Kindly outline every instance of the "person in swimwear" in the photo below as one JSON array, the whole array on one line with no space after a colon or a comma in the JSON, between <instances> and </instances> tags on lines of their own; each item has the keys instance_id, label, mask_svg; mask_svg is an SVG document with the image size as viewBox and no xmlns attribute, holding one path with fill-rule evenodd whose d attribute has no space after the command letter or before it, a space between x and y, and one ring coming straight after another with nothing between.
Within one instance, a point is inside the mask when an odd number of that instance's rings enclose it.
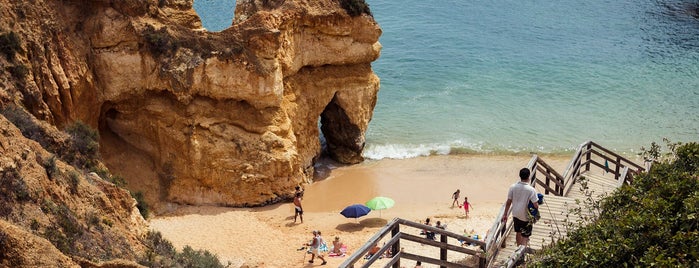
<instances>
[{"instance_id":1,"label":"person in swimwear","mask_svg":"<svg viewBox=\"0 0 699 268\"><path fill-rule=\"evenodd\" d=\"M297 217L301 217L300 218L301 223L303 223L303 215L302 217L303 211L301 203L301 193L296 193L296 195L293 202L295 207L295 210L294 223L296 223Z\"/></svg>"}]
</instances>

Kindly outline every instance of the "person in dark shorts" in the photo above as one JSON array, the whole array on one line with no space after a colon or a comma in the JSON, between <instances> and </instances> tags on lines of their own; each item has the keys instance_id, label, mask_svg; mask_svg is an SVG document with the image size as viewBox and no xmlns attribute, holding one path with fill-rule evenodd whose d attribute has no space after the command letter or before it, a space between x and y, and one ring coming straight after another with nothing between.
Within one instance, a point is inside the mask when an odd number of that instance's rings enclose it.
<instances>
[{"instance_id":1,"label":"person in dark shorts","mask_svg":"<svg viewBox=\"0 0 699 268\"><path fill-rule=\"evenodd\" d=\"M502 220L504 223L507 219L508 213L511 207L512 212L517 245L527 245L529 238L532 234L533 224L530 220L530 215L528 207L531 201L534 207L538 209L538 197L535 189L530 184L530 170L526 168L522 168L519 173L520 181L512 185L509 189L505 208Z\"/></svg>"},{"instance_id":2,"label":"person in dark shorts","mask_svg":"<svg viewBox=\"0 0 699 268\"><path fill-rule=\"evenodd\" d=\"M297 217L301 217L300 218L301 223L303 223L303 211L301 203L301 193L296 193L296 195L293 202L294 204L295 215L294 218L294 223L296 223Z\"/></svg>"}]
</instances>

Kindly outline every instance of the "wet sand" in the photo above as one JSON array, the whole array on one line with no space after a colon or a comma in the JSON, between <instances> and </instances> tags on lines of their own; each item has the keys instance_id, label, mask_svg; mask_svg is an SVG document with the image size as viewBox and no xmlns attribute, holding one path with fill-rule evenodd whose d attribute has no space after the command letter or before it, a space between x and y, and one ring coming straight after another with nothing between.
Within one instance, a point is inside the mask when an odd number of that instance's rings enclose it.
<instances>
[{"instance_id":1,"label":"wet sand","mask_svg":"<svg viewBox=\"0 0 699 268\"><path fill-rule=\"evenodd\" d=\"M329 245L336 235L348 246L350 254L360 247L389 221L396 217L417 221L430 217L434 222L439 220L447 224L447 230L458 233L473 229L477 234L484 236L490 227L504 200L509 186L518 180L517 171L528 164L530 156L461 156L435 156L398 160L368 161L359 165L340 167L331 170L327 177L310 185L305 185L304 206L304 223L293 223L293 207L292 203L278 204L260 208L240 209L213 207L179 207L173 215L157 217L150 220L151 228L160 232L178 248L189 245L196 249L206 249L216 254L225 262L231 261L233 267L240 267L245 264L251 267L302 267L319 266L320 260L312 264L306 262L311 258L298 249L312 238L311 230L320 230ZM395 200L395 207L386 210L374 211L358 220L345 218L338 213L346 206L357 203L362 204L376 196L386 196ZM460 203L466 195L473 207L468 218L462 209L452 206L451 194L457 189L461 190ZM571 158L568 157L544 157L545 161L562 173ZM425 251L432 248L404 242L407 252L433 254ZM329 267L336 267L347 258L327 258ZM406 260L403 265L411 268L415 263Z\"/></svg>"}]
</instances>

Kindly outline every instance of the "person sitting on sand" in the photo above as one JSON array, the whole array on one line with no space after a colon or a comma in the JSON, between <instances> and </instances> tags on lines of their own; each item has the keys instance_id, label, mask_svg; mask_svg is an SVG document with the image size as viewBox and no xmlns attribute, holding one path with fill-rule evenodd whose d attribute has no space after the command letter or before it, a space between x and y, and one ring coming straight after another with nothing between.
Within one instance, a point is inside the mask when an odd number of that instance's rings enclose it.
<instances>
[{"instance_id":1,"label":"person sitting on sand","mask_svg":"<svg viewBox=\"0 0 699 268\"><path fill-rule=\"evenodd\" d=\"M424 223L424 224L429 226L431 225L430 220L430 218L426 218L425 222ZM428 232L424 229L423 229L420 234L423 235L427 233Z\"/></svg>"},{"instance_id":2,"label":"person sitting on sand","mask_svg":"<svg viewBox=\"0 0 699 268\"><path fill-rule=\"evenodd\" d=\"M345 253L341 251L341 250L344 245L340 240L341 239L337 236L336 236L333 242L333 246L332 253L338 254L340 255Z\"/></svg>"},{"instance_id":3,"label":"person sitting on sand","mask_svg":"<svg viewBox=\"0 0 699 268\"><path fill-rule=\"evenodd\" d=\"M446 224L442 224L441 221L437 221L436 224L435 228L436 227L437 228L441 228L439 229L445 230L447 225Z\"/></svg>"},{"instance_id":4,"label":"person sitting on sand","mask_svg":"<svg viewBox=\"0 0 699 268\"><path fill-rule=\"evenodd\" d=\"M367 254L365 258L366 259L368 259L372 257L379 252L380 248L376 243L375 243L371 249Z\"/></svg>"}]
</instances>

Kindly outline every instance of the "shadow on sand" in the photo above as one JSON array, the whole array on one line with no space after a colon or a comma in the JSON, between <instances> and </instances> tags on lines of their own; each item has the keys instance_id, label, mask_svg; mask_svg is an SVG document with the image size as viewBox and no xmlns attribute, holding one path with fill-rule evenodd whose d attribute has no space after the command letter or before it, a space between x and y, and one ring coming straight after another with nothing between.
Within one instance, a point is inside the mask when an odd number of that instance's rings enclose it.
<instances>
[{"instance_id":1,"label":"shadow on sand","mask_svg":"<svg viewBox=\"0 0 699 268\"><path fill-rule=\"evenodd\" d=\"M381 227L382 227L387 224L388 220L383 218L368 218L360 221L360 224L366 227L374 228Z\"/></svg>"},{"instance_id":2,"label":"shadow on sand","mask_svg":"<svg viewBox=\"0 0 699 268\"><path fill-rule=\"evenodd\" d=\"M341 224L337 225L336 228L338 231L349 232L355 232L363 230L365 228L377 228L382 227L386 225L388 221L382 218L368 218L358 221L354 221Z\"/></svg>"}]
</instances>

